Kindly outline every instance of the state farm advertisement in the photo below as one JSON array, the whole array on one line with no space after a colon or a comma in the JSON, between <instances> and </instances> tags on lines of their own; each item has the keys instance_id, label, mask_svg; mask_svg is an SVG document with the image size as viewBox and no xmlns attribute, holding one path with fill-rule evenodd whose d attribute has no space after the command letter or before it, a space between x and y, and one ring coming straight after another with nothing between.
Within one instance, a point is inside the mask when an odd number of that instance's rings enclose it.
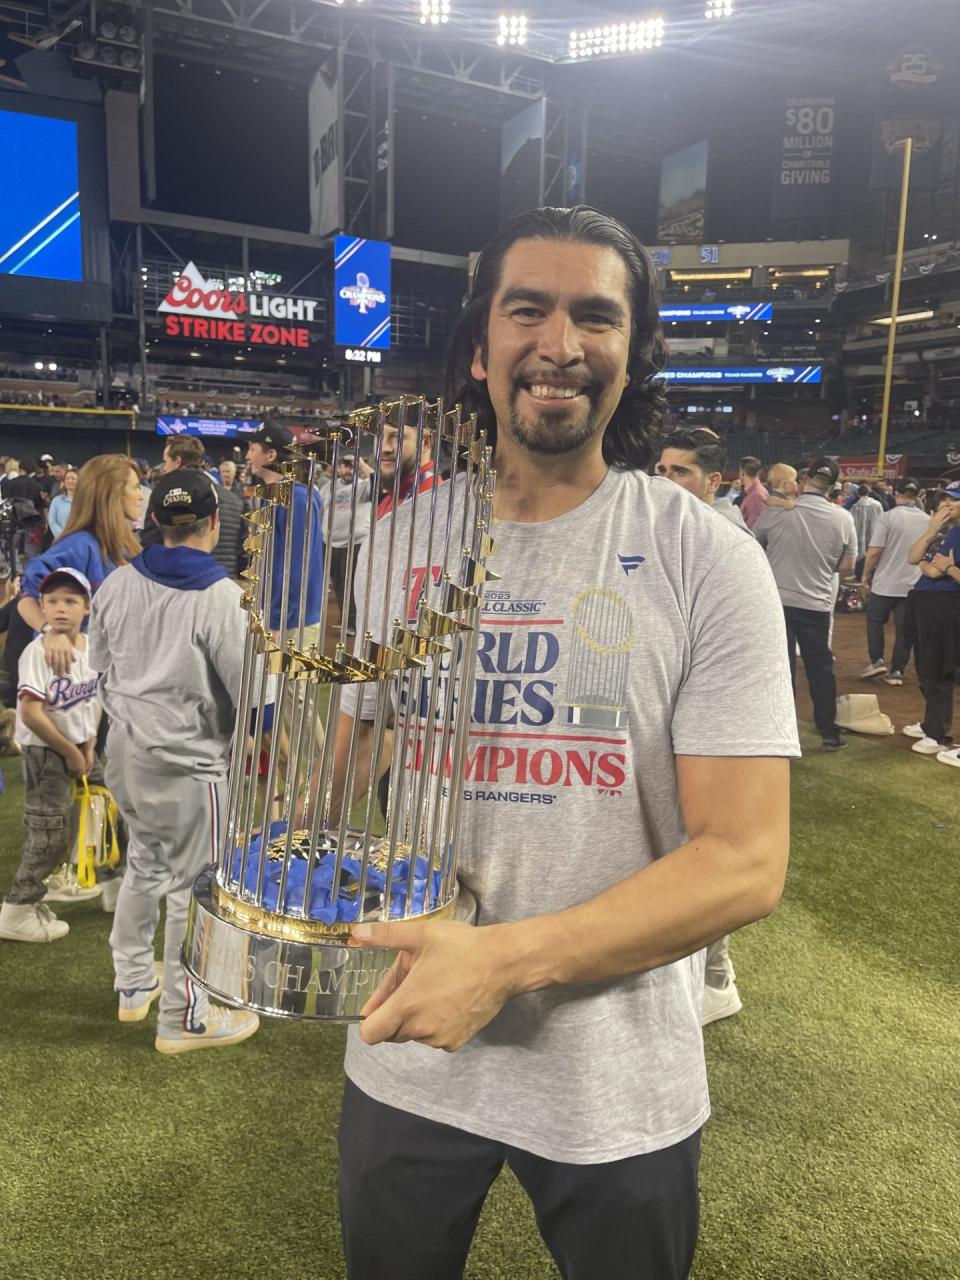
<instances>
[{"instance_id":1,"label":"state farm advertisement","mask_svg":"<svg viewBox=\"0 0 960 1280\"><path fill-rule=\"evenodd\" d=\"M840 473L840 480L867 480L877 476L877 455L868 457L860 456L840 456L836 458ZM890 482L907 475L907 455L886 454L883 471L883 479Z\"/></svg>"},{"instance_id":2,"label":"state farm advertisement","mask_svg":"<svg viewBox=\"0 0 960 1280\"><path fill-rule=\"evenodd\" d=\"M189 262L157 309L164 314L164 330L168 337L280 348L309 348L311 326L319 303L315 300L250 292L230 292L204 278L194 263Z\"/></svg>"}]
</instances>

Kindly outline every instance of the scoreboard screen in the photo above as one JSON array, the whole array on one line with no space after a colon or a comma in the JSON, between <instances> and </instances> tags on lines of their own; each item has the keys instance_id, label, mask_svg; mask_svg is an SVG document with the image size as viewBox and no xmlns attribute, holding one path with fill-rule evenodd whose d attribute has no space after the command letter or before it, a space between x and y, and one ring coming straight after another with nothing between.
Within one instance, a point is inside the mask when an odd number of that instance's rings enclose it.
<instances>
[{"instance_id":1,"label":"scoreboard screen","mask_svg":"<svg viewBox=\"0 0 960 1280\"><path fill-rule=\"evenodd\" d=\"M0 171L4 176L4 195L0 203L0 273L13 276L78 282L84 279L78 160L78 127L76 121L0 109Z\"/></svg>"}]
</instances>

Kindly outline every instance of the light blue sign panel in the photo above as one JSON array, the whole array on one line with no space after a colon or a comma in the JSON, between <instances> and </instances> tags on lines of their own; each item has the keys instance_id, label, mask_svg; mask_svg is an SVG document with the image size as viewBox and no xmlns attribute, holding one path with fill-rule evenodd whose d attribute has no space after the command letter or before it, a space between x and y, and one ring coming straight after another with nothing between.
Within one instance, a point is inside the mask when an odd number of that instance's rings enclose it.
<instances>
[{"instance_id":1,"label":"light blue sign panel","mask_svg":"<svg viewBox=\"0 0 960 1280\"><path fill-rule=\"evenodd\" d=\"M769 321L773 319L773 304L761 302L729 304L697 304L665 305L660 308L660 321L682 321L691 322L714 321Z\"/></svg>"},{"instance_id":2,"label":"light blue sign panel","mask_svg":"<svg viewBox=\"0 0 960 1280\"><path fill-rule=\"evenodd\" d=\"M663 370L658 376L672 384L794 384L798 383L811 384L821 383L822 365L779 365L748 367L681 367Z\"/></svg>"},{"instance_id":3,"label":"light blue sign panel","mask_svg":"<svg viewBox=\"0 0 960 1280\"><path fill-rule=\"evenodd\" d=\"M338 235L335 239L335 344L344 346L388 350L391 346L391 252L389 243Z\"/></svg>"}]
</instances>

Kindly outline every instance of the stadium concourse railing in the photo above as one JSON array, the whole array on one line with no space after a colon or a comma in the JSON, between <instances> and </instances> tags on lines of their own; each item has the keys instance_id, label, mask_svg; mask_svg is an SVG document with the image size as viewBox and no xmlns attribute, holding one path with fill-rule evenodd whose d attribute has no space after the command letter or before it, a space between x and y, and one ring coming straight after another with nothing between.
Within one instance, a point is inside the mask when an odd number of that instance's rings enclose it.
<instances>
[{"instance_id":1,"label":"stadium concourse railing","mask_svg":"<svg viewBox=\"0 0 960 1280\"><path fill-rule=\"evenodd\" d=\"M81 427L89 429L98 428L131 432L137 429L138 415L132 410L70 407L46 405L26 405L4 402L0 397L0 428L13 428L26 426L34 430L38 427Z\"/></svg>"}]
</instances>

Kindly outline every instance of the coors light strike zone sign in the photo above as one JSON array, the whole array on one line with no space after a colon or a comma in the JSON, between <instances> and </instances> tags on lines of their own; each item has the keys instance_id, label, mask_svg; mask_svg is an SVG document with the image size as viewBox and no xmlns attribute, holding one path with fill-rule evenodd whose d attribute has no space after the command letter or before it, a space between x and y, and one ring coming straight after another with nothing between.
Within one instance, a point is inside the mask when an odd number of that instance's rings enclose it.
<instances>
[{"instance_id":1,"label":"coors light strike zone sign","mask_svg":"<svg viewBox=\"0 0 960 1280\"><path fill-rule=\"evenodd\" d=\"M167 336L250 345L309 348L310 330L295 322L313 323L318 302L311 300L248 292L232 293L204 279L193 262L189 262L157 309L165 314L164 327Z\"/></svg>"}]
</instances>

